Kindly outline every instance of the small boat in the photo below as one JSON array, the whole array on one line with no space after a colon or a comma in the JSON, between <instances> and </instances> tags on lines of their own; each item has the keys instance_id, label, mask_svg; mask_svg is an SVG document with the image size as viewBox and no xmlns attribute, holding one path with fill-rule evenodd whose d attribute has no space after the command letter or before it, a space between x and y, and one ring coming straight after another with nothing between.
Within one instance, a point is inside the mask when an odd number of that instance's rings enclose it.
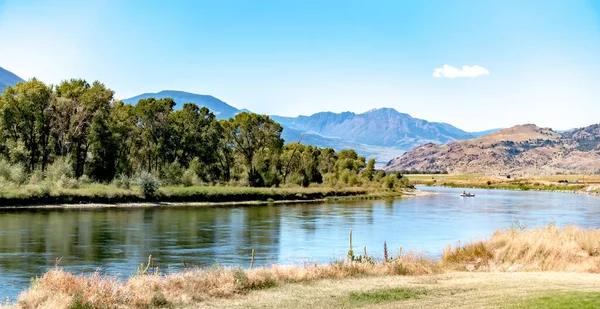
<instances>
[{"instance_id":1,"label":"small boat","mask_svg":"<svg viewBox=\"0 0 600 309\"><path fill-rule=\"evenodd\" d=\"M475 194L469 193L463 193L459 195L462 197L475 197Z\"/></svg>"}]
</instances>

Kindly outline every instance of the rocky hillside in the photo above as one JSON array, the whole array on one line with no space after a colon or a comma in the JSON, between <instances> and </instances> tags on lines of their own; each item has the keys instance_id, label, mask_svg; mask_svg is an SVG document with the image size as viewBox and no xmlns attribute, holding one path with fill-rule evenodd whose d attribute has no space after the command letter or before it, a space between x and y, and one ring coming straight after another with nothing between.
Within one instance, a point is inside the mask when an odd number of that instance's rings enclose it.
<instances>
[{"instance_id":1,"label":"rocky hillside","mask_svg":"<svg viewBox=\"0 0 600 309\"><path fill-rule=\"evenodd\" d=\"M527 175L540 175L562 173L593 173L600 170L600 125L595 125L562 133L558 133L547 128L541 128L531 124L512 127L474 139L453 142L444 145L428 144L416 148L389 162L385 169L390 170L412 170L443 171L459 174L504 174Z\"/></svg>"}]
</instances>

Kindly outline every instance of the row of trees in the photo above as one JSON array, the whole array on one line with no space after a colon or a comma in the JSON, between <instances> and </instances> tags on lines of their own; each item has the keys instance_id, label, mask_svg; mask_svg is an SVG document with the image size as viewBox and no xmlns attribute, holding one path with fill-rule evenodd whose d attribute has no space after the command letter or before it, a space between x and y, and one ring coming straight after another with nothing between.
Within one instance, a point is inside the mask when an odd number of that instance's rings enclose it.
<instances>
[{"instance_id":1,"label":"row of trees","mask_svg":"<svg viewBox=\"0 0 600 309\"><path fill-rule=\"evenodd\" d=\"M69 162L75 178L84 176L100 182L109 182L119 175L131 176L145 171L159 176L167 182L176 183L196 181L206 183L229 183L234 182L255 186L277 186L285 182L306 186L312 183L344 184L359 184L363 182L383 179L387 175L375 173L374 160L368 162L351 150L336 151L293 143L285 144L281 137L282 127L267 116L243 112L228 120L218 120L207 108L188 103L178 110L174 110L175 102L171 99L143 99L133 106L114 99L114 92L99 82L90 83L80 79L74 79L52 86L33 79L6 89L0 98L0 157L14 165L21 165L26 173L44 173L53 162Z\"/></svg>"}]
</instances>

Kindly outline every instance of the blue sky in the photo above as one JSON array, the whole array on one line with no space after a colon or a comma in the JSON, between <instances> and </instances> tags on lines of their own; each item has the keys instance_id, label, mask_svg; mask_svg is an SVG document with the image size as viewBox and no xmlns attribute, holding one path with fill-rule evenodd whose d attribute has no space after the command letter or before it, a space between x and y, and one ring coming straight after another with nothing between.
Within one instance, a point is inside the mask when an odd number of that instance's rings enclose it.
<instances>
[{"instance_id":1,"label":"blue sky","mask_svg":"<svg viewBox=\"0 0 600 309\"><path fill-rule=\"evenodd\" d=\"M600 123L600 0L534 1L426 1L259 1L152 1L90 0L86 1L0 0L0 65L24 78L37 77L50 84L74 77L101 81L114 90L120 99L146 92L174 89L213 95L239 108L246 108L255 112L293 116L327 110L363 112L377 107L390 107L430 121L443 121L471 131L530 123L562 129ZM464 66L479 66L474 69L458 73L450 68L434 74L434 70L445 65L460 69Z\"/></svg>"}]
</instances>

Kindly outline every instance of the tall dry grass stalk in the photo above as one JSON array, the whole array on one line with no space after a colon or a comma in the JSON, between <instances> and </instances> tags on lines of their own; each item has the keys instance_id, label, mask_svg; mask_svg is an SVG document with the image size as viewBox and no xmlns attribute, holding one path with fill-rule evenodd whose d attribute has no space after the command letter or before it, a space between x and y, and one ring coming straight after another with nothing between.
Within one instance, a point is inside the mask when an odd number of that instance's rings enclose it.
<instances>
[{"instance_id":1,"label":"tall dry grass stalk","mask_svg":"<svg viewBox=\"0 0 600 309\"><path fill-rule=\"evenodd\" d=\"M193 304L209 298L220 298L243 293L251 290L267 288L284 283L324 279L340 279L366 275L421 275L441 272L438 264L418 255L405 255L390 262L373 263L338 262L329 265L283 266L274 266L267 268L257 268L246 270L225 267L190 270L175 274L159 275L137 275L126 281L120 281L112 277L104 277L97 274L90 276L77 276L59 269L51 270L45 274L20 296L18 305L22 308L141 308L163 307L169 305Z\"/></svg>"},{"instance_id":2,"label":"tall dry grass stalk","mask_svg":"<svg viewBox=\"0 0 600 309\"><path fill-rule=\"evenodd\" d=\"M490 239L453 247L447 247L442 258L445 268L459 270L467 269L472 270L497 271L569 271L600 272L600 229L585 229L570 225L562 228L557 228L553 223L545 227L527 230L514 229L501 230L494 233Z\"/></svg>"}]
</instances>

